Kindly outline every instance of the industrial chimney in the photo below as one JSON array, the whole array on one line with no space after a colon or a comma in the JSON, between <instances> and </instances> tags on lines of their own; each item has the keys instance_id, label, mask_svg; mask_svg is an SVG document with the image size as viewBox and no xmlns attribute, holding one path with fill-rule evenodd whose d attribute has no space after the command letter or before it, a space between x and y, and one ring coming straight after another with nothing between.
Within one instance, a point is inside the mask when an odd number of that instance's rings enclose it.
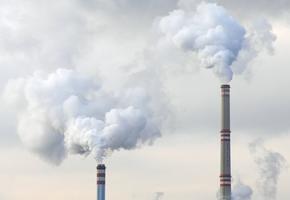
<instances>
[{"instance_id":1,"label":"industrial chimney","mask_svg":"<svg viewBox=\"0 0 290 200\"><path fill-rule=\"evenodd\" d=\"M220 174L220 200L231 200L231 165L230 136L231 131L230 130L230 86L228 85L222 85L221 88L222 103L221 106L222 112L221 119L221 153Z\"/></svg>"},{"instance_id":2,"label":"industrial chimney","mask_svg":"<svg viewBox=\"0 0 290 200\"><path fill-rule=\"evenodd\" d=\"M98 165L97 166L97 200L105 200L105 178L106 174L105 172L106 168L104 164L100 164Z\"/></svg>"}]
</instances>

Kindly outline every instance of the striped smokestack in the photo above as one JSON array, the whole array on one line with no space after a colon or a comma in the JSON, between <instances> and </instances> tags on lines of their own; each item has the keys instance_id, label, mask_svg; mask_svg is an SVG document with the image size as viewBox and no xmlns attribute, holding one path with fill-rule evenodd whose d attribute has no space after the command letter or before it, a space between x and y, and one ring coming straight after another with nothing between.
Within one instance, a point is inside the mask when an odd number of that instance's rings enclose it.
<instances>
[{"instance_id":1,"label":"striped smokestack","mask_svg":"<svg viewBox=\"0 0 290 200\"><path fill-rule=\"evenodd\" d=\"M105 200L105 178L106 174L105 172L106 168L104 164L99 164L97 167L97 200Z\"/></svg>"},{"instance_id":2,"label":"striped smokestack","mask_svg":"<svg viewBox=\"0 0 290 200\"><path fill-rule=\"evenodd\" d=\"M230 141L230 132L231 134L230 127L230 86L228 85L222 85L221 88L222 103L221 107L222 111L221 129L220 134L221 132L221 148L220 179L220 200L230 200L231 198L231 162Z\"/></svg>"}]
</instances>

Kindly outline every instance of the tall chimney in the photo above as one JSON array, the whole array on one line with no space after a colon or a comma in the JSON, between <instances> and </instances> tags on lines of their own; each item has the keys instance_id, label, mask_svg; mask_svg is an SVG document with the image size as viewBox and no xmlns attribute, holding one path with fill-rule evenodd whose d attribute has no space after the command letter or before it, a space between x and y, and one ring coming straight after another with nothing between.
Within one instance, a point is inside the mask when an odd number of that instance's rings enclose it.
<instances>
[{"instance_id":1,"label":"tall chimney","mask_svg":"<svg viewBox=\"0 0 290 200\"><path fill-rule=\"evenodd\" d=\"M105 200L105 178L106 174L105 172L106 168L104 164L100 164L98 165L97 166L97 200Z\"/></svg>"},{"instance_id":2,"label":"tall chimney","mask_svg":"<svg viewBox=\"0 0 290 200\"><path fill-rule=\"evenodd\" d=\"M230 127L230 85L221 85L221 90L222 102L221 107L222 111L221 122L221 153L220 174L220 200L231 200L231 154L230 147L231 149L230 140L230 132L231 134Z\"/></svg>"}]
</instances>

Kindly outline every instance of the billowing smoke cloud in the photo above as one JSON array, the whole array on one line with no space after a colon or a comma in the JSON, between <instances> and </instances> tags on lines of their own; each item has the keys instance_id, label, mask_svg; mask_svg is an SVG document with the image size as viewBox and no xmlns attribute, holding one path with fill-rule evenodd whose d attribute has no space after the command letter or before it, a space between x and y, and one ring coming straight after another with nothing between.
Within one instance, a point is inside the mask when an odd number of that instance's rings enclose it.
<instances>
[{"instance_id":1,"label":"billowing smoke cloud","mask_svg":"<svg viewBox=\"0 0 290 200\"><path fill-rule=\"evenodd\" d=\"M56 164L61 163L68 154L92 155L101 163L107 154L116 150L125 149L127 150L136 148L143 144L152 144L156 138L160 137L160 132L150 106L150 98L143 89L137 88L126 89L121 92L107 92L94 78L86 77L76 71L63 69L59 69L55 72L48 75L41 73L35 73L31 76L24 78L9 81L6 87L4 95L7 101L19 109L19 122L18 131L21 139L28 148L42 157L46 160Z\"/></svg>"},{"instance_id":2,"label":"billowing smoke cloud","mask_svg":"<svg viewBox=\"0 0 290 200\"><path fill-rule=\"evenodd\" d=\"M252 143L249 146L250 151L253 155L257 166L259 171L259 178L257 182L258 191L265 200L272 200L276 199L277 189L278 178L279 178L281 171L286 165L286 161L285 159L280 153L271 151L264 147L263 142L262 140L257 140Z\"/></svg>"},{"instance_id":3,"label":"billowing smoke cloud","mask_svg":"<svg viewBox=\"0 0 290 200\"><path fill-rule=\"evenodd\" d=\"M164 194L163 192L157 192L156 191L154 200L161 200L163 198Z\"/></svg>"},{"instance_id":4,"label":"billowing smoke cloud","mask_svg":"<svg viewBox=\"0 0 290 200\"><path fill-rule=\"evenodd\" d=\"M247 185L244 184L241 180L237 180L233 188L232 195L232 200L251 200L252 198L253 191L251 187Z\"/></svg>"},{"instance_id":5,"label":"billowing smoke cloud","mask_svg":"<svg viewBox=\"0 0 290 200\"><path fill-rule=\"evenodd\" d=\"M260 52L264 52L265 51L270 54L273 54L274 50L273 43L276 39L276 37L273 33L272 31L272 27L266 19L262 18L253 22L251 26L249 28L247 36L242 49L239 54L238 58L233 64L232 68L234 73L236 74L240 74L244 73L248 68L245 66L249 66L251 61L256 57L258 56Z\"/></svg>"},{"instance_id":6,"label":"billowing smoke cloud","mask_svg":"<svg viewBox=\"0 0 290 200\"><path fill-rule=\"evenodd\" d=\"M171 41L176 45L186 51L192 51L197 52L201 62L201 65L207 68L212 68L214 71L223 82L231 81L233 73L231 69L231 65L236 59L244 41L245 37L245 29L228 14L225 9L215 4L205 3L198 4L199 5L194 13L187 12L183 10L176 10L160 20L159 25L160 31L165 35L166 39Z\"/></svg>"},{"instance_id":7,"label":"billowing smoke cloud","mask_svg":"<svg viewBox=\"0 0 290 200\"><path fill-rule=\"evenodd\" d=\"M222 7L214 3L208 3L202 2L197 7L195 12L181 9L172 11L169 15L162 18L158 21L158 29L161 34L161 41L164 42L164 41L172 43L184 51L190 51L194 52L198 55L201 65L206 68L211 68L222 82L228 82L232 80L233 74L244 71L247 63L257 55L259 50L263 48L258 45L271 47L272 43L275 38L271 32L271 28L265 22L259 26L250 33L237 21ZM240 63L234 68L239 68L239 70L233 68L233 64L237 61ZM240 59L240 53L243 49L243 54Z\"/></svg>"}]
</instances>

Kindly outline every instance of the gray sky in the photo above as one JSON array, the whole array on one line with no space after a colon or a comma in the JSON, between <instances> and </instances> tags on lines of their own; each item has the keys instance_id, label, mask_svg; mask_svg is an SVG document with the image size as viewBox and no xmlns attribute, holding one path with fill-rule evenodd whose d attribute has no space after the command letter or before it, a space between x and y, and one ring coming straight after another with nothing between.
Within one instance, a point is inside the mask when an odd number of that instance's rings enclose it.
<instances>
[{"instance_id":1,"label":"gray sky","mask_svg":"<svg viewBox=\"0 0 290 200\"><path fill-rule=\"evenodd\" d=\"M121 85L139 85L146 88L157 101L156 105L167 119L162 128L163 136L152 146L132 151L118 151L107 159L108 171L108 199L134 199L143 200L153 199L155 192L164 192L163 200L215 199L218 186L219 162L219 145L218 140L220 103L219 82L210 71L200 68L196 56L171 49L161 51L155 49L156 33L153 27L158 17L167 15L172 10L180 8L192 10L198 1L182 0L150 0L146 1L126 0L63 0L59 1L31 0L26 1L16 0L0 0L0 89L1 93L9 79L27 76L37 70L52 72L59 68L71 68L85 74L90 74L103 81L104 85L109 88L117 88ZM253 1L240 1L220 0L219 3L224 6L242 23L247 24L256 18L263 17L271 23L277 39L274 44L275 51L273 56L263 52L250 63L250 73L234 77L231 83L232 89L233 173L234 178L239 176L247 184L254 188L253 200L262 200L261 195L256 191L257 169L248 149L248 144L258 138L263 138L267 147L282 154L289 161L290 121L290 78L289 57L290 47L289 0L271 1L263 0ZM95 199L95 161L90 157L85 159L77 156L70 156L59 168L48 164L24 148L17 135L17 114L1 100L0 105L0 171L0 200L69 199ZM289 171L284 170L279 178L277 199L285 200L290 198L288 190L290 179Z\"/></svg>"}]
</instances>

